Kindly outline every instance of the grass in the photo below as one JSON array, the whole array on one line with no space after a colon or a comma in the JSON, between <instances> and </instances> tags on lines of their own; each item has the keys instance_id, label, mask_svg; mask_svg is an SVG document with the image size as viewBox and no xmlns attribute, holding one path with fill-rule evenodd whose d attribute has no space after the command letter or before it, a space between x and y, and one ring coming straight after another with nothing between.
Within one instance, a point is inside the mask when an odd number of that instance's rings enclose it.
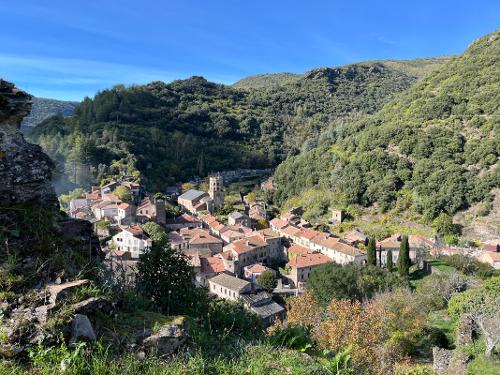
<instances>
[{"instance_id":1,"label":"grass","mask_svg":"<svg viewBox=\"0 0 500 375\"><path fill-rule=\"evenodd\" d=\"M467 375L496 375L500 374L500 361L492 359L485 358L484 356L479 356L474 359L468 364Z\"/></svg>"},{"instance_id":2,"label":"grass","mask_svg":"<svg viewBox=\"0 0 500 375\"><path fill-rule=\"evenodd\" d=\"M267 345L251 345L241 348L241 355L236 359L229 359L224 357L206 358L200 353L182 352L167 361L153 357L147 357L141 360L131 352L115 358L106 347L96 345L92 351L84 346L80 346L74 349L62 345L49 350L40 348L34 350L30 356L30 366L24 366L11 362L0 361L0 375L15 374L64 374L71 375L89 374L110 375L155 374L189 375L194 374L248 374L252 375L273 374L319 374L328 374L322 364L310 356L287 349L277 349Z\"/></svg>"},{"instance_id":3,"label":"grass","mask_svg":"<svg viewBox=\"0 0 500 375\"><path fill-rule=\"evenodd\" d=\"M453 344L455 339L455 326L452 320L449 316L446 310L442 310L438 311L434 311L430 313L428 318L429 320L429 326L437 328L445 334L450 344Z\"/></svg>"},{"instance_id":4,"label":"grass","mask_svg":"<svg viewBox=\"0 0 500 375\"><path fill-rule=\"evenodd\" d=\"M450 273L457 270L453 267L440 260L432 260L427 263L433 265L431 266L439 271L447 273Z\"/></svg>"}]
</instances>

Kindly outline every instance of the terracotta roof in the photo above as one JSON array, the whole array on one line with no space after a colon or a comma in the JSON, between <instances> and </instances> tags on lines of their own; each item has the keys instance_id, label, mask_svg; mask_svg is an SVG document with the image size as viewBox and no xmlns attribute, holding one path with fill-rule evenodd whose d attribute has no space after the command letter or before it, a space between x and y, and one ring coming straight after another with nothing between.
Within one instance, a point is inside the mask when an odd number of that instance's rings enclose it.
<instances>
[{"instance_id":1,"label":"terracotta roof","mask_svg":"<svg viewBox=\"0 0 500 375\"><path fill-rule=\"evenodd\" d=\"M208 214L203 216L202 217L202 221L209 225L213 222L218 220L217 219L215 216Z\"/></svg>"},{"instance_id":2,"label":"terracotta roof","mask_svg":"<svg viewBox=\"0 0 500 375\"><path fill-rule=\"evenodd\" d=\"M273 230L269 228L265 228L267 229L262 229L255 232L265 240L271 238L278 239L276 238L281 238L281 235Z\"/></svg>"},{"instance_id":3,"label":"terracotta roof","mask_svg":"<svg viewBox=\"0 0 500 375\"><path fill-rule=\"evenodd\" d=\"M114 194L112 193L102 194L102 199L106 201L117 202L121 202L121 200Z\"/></svg>"},{"instance_id":4,"label":"terracotta roof","mask_svg":"<svg viewBox=\"0 0 500 375\"><path fill-rule=\"evenodd\" d=\"M345 239L352 242L358 241L362 242L366 241L367 237L365 234L360 231L356 229L355 229L351 231L345 236L344 237Z\"/></svg>"},{"instance_id":5,"label":"terracotta roof","mask_svg":"<svg viewBox=\"0 0 500 375\"><path fill-rule=\"evenodd\" d=\"M233 259L233 255L231 250L227 250L215 255L217 257L223 258L224 259L231 260Z\"/></svg>"},{"instance_id":6,"label":"terracotta roof","mask_svg":"<svg viewBox=\"0 0 500 375\"><path fill-rule=\"evenodd\" d=\"M319 235L312 239L312 242L321 246L328 248L333 249L336 244L341 240L337 237L333 237L329 236L325 233L326 236L321 236Z\"/></svg>"},{"instance_id":7,"label":"terracotta roof","mask_svg":"<svg viewBox=\"0 0 500 375\"><path fill-rule=\"evenodd\" d=\"M196 233L189 242L191 244L221 244L224 242L223 241L206 233Z\"/></svg>"},{"instance_id":8,"label":"terracotta roof","mask_svg":"<svg viewBox=\"0 0 500 375\"><path fill-rule=\"evenodd\" d=\"M284 220L277 218L273 219L270 222L271 225L279 229L280 229L286 226L287 224L288 223Z\"/></svg>"},{"instance_id":9,"label":"terracotta roof","mask_svg":"<svg viewBox=\"0 0 500 375\"><path fill-rule=\"evenodd\" d=\"M301 231L301 229L292 226L288 226L282 230L283 232L284 233L290 236L294 236L298 235Z\"/></svg>"},{"instance_id":10,"label":"terracotta roof","mask_svg":"<svg viewBox=\"0 0 500 375\"><path fill-rule=\"evenodd\" d=\"M299 234L298 232L298 236L302 238L309 239L309 240L315 237L320 234L320 232L312 229L305 229L307 230L302 230Z\"/></svg>"},{"instance_id":11,"label":"terracotta roof","mask_svg":"<svg viewBox=\"0 0 500 375\"><path fill-rule=\"evenodd\" d=\"M365 254L364 252L359 249L348 244L337 241L333 246L334 251L335 250L343 253L350 256L361 256Z\"/></svg>"},{"instance_id":12,"label":"terracotta roof","mask_svg":"<svg viewBox=\"0 0 500 375\"><path fill-rule=\"evenodd\" d=\"M134 235L135 236L140 235L144 233L142 229L139 225L132 225L134 226L126 227L121 227L121 229L130 233Z\"/></svg>"},{"instance_id":13,"label":"terracotta roof","mask_svg":"<svg viewBox=\"0 0 500 375\"><path fill-rule=\"evenodd\" d=\"M119 207L117 208L124 209L124 210L130 207L130 205L126 203L121 203L117 206Z\"/></svg>"},{"instance_id":14,"label":"terracotta roof","mask_svg":"<svg viewBox=\"0 0 500 375\"><path fill-rule=\"evenodd\" d=\"M154 205L154 204L148 196L147 198L146 198L141 202L140 203L138 207L138 209L145 207L145 206Z\"/></svg>"},{"instance_id":15,"label":"terracotta roof","mask_svg":"<svg viewBox=\"0 0 500 375\"><path fill-rule=\"evenodd\" d=\"M233 242L229 245L230 249L234 251L238 254L243 254L251 251L257 248L265 247L268 244L258 236L251 236L241 239L237 240Z\"/></svg>"},{"instance_id":16,"label":"terracotta roof","mask_svg":"<svg viewBox=\"0 0 500 375\"><path fill-rule=\"evenodd\" d=\"M309 249L303 246L297 244L293 244L288 250L289 257L291 255L299 255L311 253L313 252Z\"/></svg>"},{"instance_id":17,"label":"terracotta roof","mask_svg":"<svg viewBox=\"0 0 500 375\"><path fill-rule=\"evenodd\" d=\"M320 253L310 253L306 254L299 255L294 258L288 262L288 265L293 268L301 268L317 266L321 264L332 263L332 259Z\"/></svg>"},{"instance_id":18,"label":"terracotta roof","mask_svg":"<svg viewBox=\"0 0 500 375\"><path fill-rule=\"evenodd\" d=\"M94 192L85 194L85 198L89 200L99 200L101 197L100 191L96 191Z\"/></svg>"},{"instance_id":19,"label":"terracotta roof","mask_svg":"<svg viewBox=\"0 0 500 375\"><path fill-rule=\"evenodd\" d=\"M201 259L200 257L201 268L201 272L206 273L219 273L224 271L225 270L224 263L223 259L219 257L202 257Z\"/></svg>"},{"instance_id":20,"label":"terracotta roof","mask_svg":"<svg viewBox=\"0 0 500 375\"><path fill-rule=\"evenodd\" d=\"M186 213L183 213L183 214L177 217L173 218L167 218L166 223L167 224L174 224L193 223L199 223L199 220L195 217Z\"/></svg>"},{"instance_id":21,"label":"terracotta roof","mask_svg":"<svg viewBox=\"0 0 500 375\"><path fill-rule=\"evenodd\" d=\"M261 264L257 263L245 267L246 271L252 273L262 273L269 269L269 268Z\"/></svg>"},{"instance_id":22,"label":"terracotta roof","mask_svg":"<svg viewBox=\"0 0 500 375\"><path fill-rule=\"evenodd\" d=\"M377 247L381 246L383 248L399 248L401 241L401 236L398 234L396 234L384 239L377 242Z\"/></svg>"}]
</instances>

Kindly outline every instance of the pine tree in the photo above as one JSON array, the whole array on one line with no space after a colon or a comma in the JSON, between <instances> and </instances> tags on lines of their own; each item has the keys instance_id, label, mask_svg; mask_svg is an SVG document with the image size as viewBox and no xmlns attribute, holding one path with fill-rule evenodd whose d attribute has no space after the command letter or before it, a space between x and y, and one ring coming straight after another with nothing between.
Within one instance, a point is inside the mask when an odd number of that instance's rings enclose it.
<instances>
[{"instance_id":1,"label":"pine tree","mask_svg":"<svg viewBox=\"0 0 500 375\"><path fill-rule=\"evenodd\" d=\"M388 271L391 272L392 272L393 268L393 256L392 251L390 248L387 252L387 256L386 265Z\"/></svg>"},{"instance_id":2,"label":"pine tree","mask_svg":"<svg viewBox=\"0 0 500 375\"><path fill-rule=\"evenodd\" d=\"M374 238L371 238L368 243L367 252L368 256L368 260L367 261L368 265L372 265L376 266L376 243Z\"/></svg>"},{"instance_id":3,"label":"pine tree","mask_svg":"<svg viewBox=\"0 0 500 375\"><path fill-rule=\"evenodd\" d=\"M407 236L403 236L400 246L399 254L397 263L398 269L399 274L403 277L405 277L409 275L410 260L409 251L409 245L408 238Z\"/></svg>"}]
</instances>

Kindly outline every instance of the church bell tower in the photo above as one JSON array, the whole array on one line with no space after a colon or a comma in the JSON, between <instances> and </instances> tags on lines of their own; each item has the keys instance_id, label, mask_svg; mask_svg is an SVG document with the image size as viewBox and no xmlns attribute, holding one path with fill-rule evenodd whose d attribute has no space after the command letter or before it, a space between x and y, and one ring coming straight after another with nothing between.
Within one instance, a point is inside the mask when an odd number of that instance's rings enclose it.
<instances>
[{"instance_id":1,"label":"church bell tower","mask_svg":"<svg viewBox=\"0 0 500 375\"><path fill-rule=\"evenodd\" d=\"M222 207L224 203L224 183L223 178L219 173L209 177L209 190L208 192L213 201L214 205L214 209L218 209Z\"/></svg>"}]
</instances>

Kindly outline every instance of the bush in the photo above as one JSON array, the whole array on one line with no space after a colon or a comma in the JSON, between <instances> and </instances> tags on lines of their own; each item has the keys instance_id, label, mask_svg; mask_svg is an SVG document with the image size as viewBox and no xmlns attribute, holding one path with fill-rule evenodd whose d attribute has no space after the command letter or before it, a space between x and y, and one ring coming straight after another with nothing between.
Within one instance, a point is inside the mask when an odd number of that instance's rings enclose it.
<instances>
[{"instance_id":1,"label":"bush","mask_svg":"<svg viewBox=\"0 0 500 375\"><path fill-rule=\"evenodd\" d=\"M301 352L305 352L313 348L314 343L310 335L310 331L304 327L300 326L289 325L285 327L278 327L270 338L270 343L275 346L284 347L291 349L297 350Z\"/></svg>"}]
</instances>

